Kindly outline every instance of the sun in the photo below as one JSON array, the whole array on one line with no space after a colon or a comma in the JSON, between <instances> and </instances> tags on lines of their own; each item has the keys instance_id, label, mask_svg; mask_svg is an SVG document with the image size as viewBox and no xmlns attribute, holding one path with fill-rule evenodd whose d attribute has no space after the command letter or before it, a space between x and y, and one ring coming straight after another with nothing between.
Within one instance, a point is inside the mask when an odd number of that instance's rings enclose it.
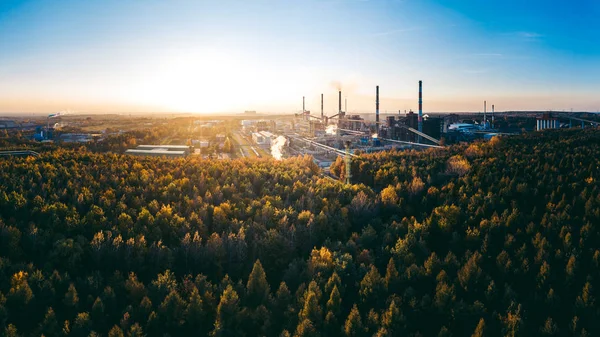
<instances>
[{"instance_id":1,"label":"sun","mask_svg":"<svg viewBox=\"0 0 600 337\"><path fill-rule=\"evenodd\" d=\"M215 113L227 111L234 105L228 88L232 79L237 76L235 64L231 59L215 52L205 52L203 53L182 53L171 58L156 70L156 74L150 83L145 83L144 97L145 101L171 111L180 112L203 113Z\"/></svg>"}]
</instances>

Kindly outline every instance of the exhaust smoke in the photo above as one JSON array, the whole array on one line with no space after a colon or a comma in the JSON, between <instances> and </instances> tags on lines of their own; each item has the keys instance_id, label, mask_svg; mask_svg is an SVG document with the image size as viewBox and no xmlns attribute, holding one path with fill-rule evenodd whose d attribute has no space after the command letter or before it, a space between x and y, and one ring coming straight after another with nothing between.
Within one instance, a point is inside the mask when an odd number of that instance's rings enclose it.
<instances>
[{"instance_id":1,"label":"exhaust smoke","mask_svg":"<svg viewBox=\"0 0 600 337\"><path fill-rule=\"evenodd\" d=\"M282 150L285 145L287 141L286 137L279 135L273 142L271 146L271 151L272 157L276 159L277 160L282 160Z\"/></svg>"}]
</instances>

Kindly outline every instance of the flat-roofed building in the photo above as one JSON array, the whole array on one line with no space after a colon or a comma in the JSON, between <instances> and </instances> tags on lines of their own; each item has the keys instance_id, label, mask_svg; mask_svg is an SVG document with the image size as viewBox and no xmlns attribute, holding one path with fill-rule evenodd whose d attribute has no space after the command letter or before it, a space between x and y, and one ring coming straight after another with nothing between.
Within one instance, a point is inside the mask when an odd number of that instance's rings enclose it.
<instances>
[{"instance_id":1,"label":"flat-roofed building","mask_svg":"<svg viewBox=\"0 0 600 337\"><path fill-rule=\"evenodd\" d=\"M142 156L153 156L178 157L183 157L187 156L190 152L190 147L185 145L140 145L135 149L129 149L124 153L128 154Z\"/></svg>"}]
</instances>

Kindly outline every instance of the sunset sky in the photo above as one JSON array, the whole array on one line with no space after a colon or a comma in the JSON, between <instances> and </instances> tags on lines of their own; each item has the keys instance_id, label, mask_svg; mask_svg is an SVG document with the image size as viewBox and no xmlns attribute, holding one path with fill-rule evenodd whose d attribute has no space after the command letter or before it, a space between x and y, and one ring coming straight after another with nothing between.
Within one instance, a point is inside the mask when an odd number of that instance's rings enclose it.
<instances>
[{"instance_id":1,"label":"sunset sky","mask_svg":"<svg viewBox=\"0 0 600 337\"><path fill-rule=\"evenodd\" d=\"M279 113L298 112L302 106L302 96L306 96L307 108L315 112L320 109L320 93L326 94L325 113L337 111L337 87L341 85L350 112L373 112L375 85L380 85L382 111L417 110L417 82L424 80L424 111L482 111L484 99L498 110L600 110L600 1L522 0L487 1L481 0L189 0L0 0L0 112L50 112L68 109L83 112L240 112L246 110Z\"/></svg>"}]
</instances>

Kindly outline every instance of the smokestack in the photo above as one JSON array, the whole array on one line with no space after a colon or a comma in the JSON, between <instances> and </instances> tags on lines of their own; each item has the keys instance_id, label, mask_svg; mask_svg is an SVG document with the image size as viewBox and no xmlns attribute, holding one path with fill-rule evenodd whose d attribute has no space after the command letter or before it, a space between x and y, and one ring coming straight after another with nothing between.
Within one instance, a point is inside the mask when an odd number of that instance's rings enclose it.
<instances>
[{"instance_id":1,"label":"smokestack","mask_svg":"<svg viewBox=\"0 0 600 337\"><path fill-rule=\"evenodd\" d=\"M306 111L305 108L305 98L303 95L303 107L302 112L304 113Z\"/></svg>"},{"instance_id":2,"label":"smokestack","mask_svg":"<svg viewBox=\"0 0 600 337\"><path fill-rule=\"evenodd\" d=\"M418 116L418 130L419 132L423 132L422 127L423 129L423 120L422 101L422 81L419 81L419 99L418 103L419 107ZM418 137L418 141L420 144L421 140L421 136Z\"/></svg>"},{"instance_id":3,"label":"smokestack","mask_svg":"<svg viewBox=\"0 0 600 337\"><path fill-rule=\"evenodd\" d=\"M487 107L487 103L488 102L484 101L484 126L485 128L485 124L487 120L486 112L488 111L486 111Z\"/></svg>"},{"instance_id":4,"label":"smokestack","mask_svg":"<svg viewBox=\"0 0 600 337\"><path fill-rule=\"evenodd\" d=\"M379 96L379 87L377 84L376 89L376 133L379 134Z\"/></svg>"},{"instance_id":5,"label":"smokestack","mask_svg":"<svg viewBox=\"0 0 600 337\"><path fill-rule=\"evenodd\" d=\"M342 93L340 89L339 94L339 112L341 115L342 111Z\"/></svg>"},{"instance_id":6,"label":"smokestack","mask_svg":"<svg viewBox=\"0 0 600 337\"><path fill-rule=\"evenodd\" d=\"M323 112L323 94L321 94L321 119L323 120L324 113Z\"/></svg>"},{"instance_id":7,"label":"smokestack","mask_svg":"<svg viewBox=\"0 0 600 337\"><path fill-rule=\"evenodd\" d=\"M492 105L492 110L491 123L493 129L494 126L494 105Z\"/></svg>"}]
</instances>

